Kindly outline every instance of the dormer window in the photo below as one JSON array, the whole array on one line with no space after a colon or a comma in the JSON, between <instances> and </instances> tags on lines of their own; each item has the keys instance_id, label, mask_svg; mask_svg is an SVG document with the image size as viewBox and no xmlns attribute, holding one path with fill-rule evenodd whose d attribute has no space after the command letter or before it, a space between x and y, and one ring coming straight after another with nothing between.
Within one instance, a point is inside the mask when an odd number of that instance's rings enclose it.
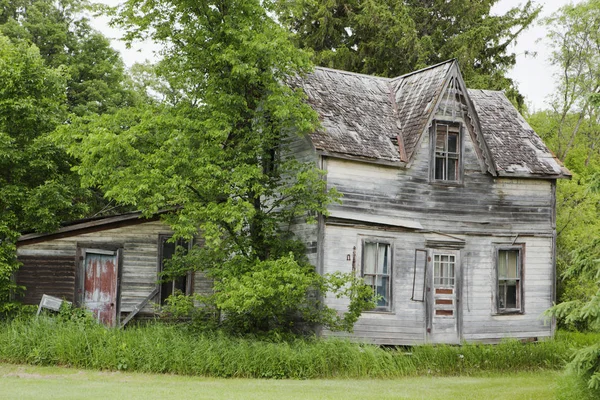
<instances>
[{"instance_id":1,"label":"dormer window","mask_svg":"<svg viewBox=\"0 0 600 400\"><path fill-rule=\"evenodd\" d=\"M433 128L432 143L436 143L433 156L433 163L434 167L432 177L434 181L459 182L461 179L461 124L457 122L433 121Z\"/></svg>"}]
</instances>

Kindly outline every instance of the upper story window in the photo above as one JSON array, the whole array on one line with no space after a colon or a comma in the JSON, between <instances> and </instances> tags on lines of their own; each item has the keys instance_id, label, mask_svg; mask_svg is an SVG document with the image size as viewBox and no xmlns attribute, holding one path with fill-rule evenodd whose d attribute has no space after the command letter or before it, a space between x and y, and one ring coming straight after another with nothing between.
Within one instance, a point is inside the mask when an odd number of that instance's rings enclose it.
<instances>
[{"instance_id":1,"label":"upper story window","mask_svg":"<svg viewBox=\"0 0 600 400\"><path fill-rule=\"evenodd\" d=\"M434 160L433 180L437 181L458 182L461 180L461 124L456 122L433 121L433 135L432 142L435 143L434 155L433 156Z\"/></svg>"}]
</instances>

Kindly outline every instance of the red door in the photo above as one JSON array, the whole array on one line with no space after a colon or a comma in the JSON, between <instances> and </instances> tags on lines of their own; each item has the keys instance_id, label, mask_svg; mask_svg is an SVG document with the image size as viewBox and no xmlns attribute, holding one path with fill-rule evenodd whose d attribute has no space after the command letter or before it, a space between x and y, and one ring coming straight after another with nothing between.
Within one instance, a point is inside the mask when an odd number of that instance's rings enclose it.
<instances>
[{"instance_id":1,"label":"red door","mask_svg":"<svg viewBox=\"0 0 600 400\"><path fill-rule=\"evenodd\" d=\"M85 249L84 270L84 285L83 304L94 314L94 318L106 325L112 327L116 325L117 307L117 289L118 267L118 259L116 251L89 249Z\"/></svg>"}]
</instances>

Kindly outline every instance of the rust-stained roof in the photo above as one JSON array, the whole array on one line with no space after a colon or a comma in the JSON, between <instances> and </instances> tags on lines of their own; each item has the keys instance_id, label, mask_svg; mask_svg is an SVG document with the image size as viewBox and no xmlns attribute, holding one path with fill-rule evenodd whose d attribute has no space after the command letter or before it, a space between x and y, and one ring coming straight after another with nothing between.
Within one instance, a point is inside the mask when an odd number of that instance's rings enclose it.
<instances>
[{"instance_id":1,"label":"rust-stained roof","mask_svg":"<svg viewBox=\"0 0 600 400\"><path fill-rule=\"evenodd\" d=\"M301 87L307 95L308 103L319 113L322 129L310 136L317 151L321 152L395 163L408 162L412 159L421 136L425 132L450 73L460 73L454 59L443 63L392 79L365 75L318 67L305 77L293 79L290 84ZM534 176L554 178L570 176L568 172L544 145L541 140L502 93L493 91L469 90L468 92L483 133L483 146L487 146L499 176Z\"/></svg>"}]
</instances>

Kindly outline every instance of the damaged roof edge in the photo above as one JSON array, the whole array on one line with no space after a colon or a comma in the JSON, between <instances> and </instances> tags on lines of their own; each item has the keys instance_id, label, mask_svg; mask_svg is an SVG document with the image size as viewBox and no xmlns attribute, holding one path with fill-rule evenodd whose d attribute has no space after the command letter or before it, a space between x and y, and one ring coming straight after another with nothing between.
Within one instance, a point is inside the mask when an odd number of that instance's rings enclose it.
<instances>
[{"instance_id":1,"label":"damaged roof edge","mask_svg":"<svg viewBox=\"0 0 600 400\"><path fill-rule=\"evenodd\" d=\"M17 246L39 242L49 239L69 237L88 232L105 230L121 226L134 225L158 220L161 215L174 210L162 210L155 214L151 217L147 218L143 216L142 212L138 211L109 216L89 218L73 221L64 225L56 231L47 233L28 233L20 236L17 242Z\"/></svg>"}]
</instances>

